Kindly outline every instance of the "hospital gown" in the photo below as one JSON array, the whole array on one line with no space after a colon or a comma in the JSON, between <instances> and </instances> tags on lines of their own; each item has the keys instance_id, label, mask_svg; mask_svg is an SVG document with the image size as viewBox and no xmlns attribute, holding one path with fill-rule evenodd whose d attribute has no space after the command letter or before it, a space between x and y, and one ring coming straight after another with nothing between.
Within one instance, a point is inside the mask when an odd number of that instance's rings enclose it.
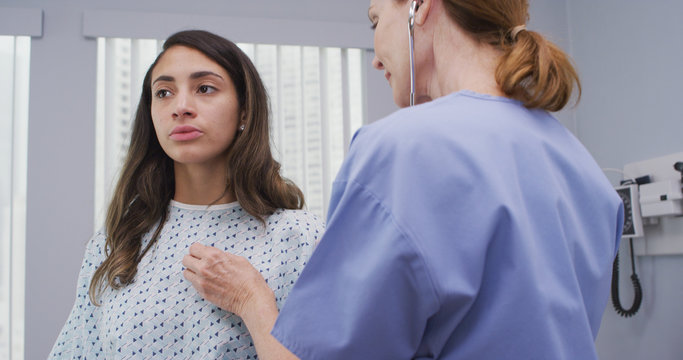
<instances>
[{"instance_id":1,"label":"hospital gown","mask_svg":"<svg viewBox=\"0 0 683 360\"><path fill-rule=\"evenodd\" d=\"M412 108L402 109L384 119L364 127L356 133L348 155L334 183L326 233L283 308L272 333L281 343L303 359L582 359L596 359L594 342L608 297L612 263L618 247L623 219L622 203L596 163L579 141L551 115L541 110L529 110L516 100L461 91Z\"/></svg>"},{"instance_id":2,"label":"hospital gown","mask_svg":"<svg viewBox=\"0 0 683 360\"><path fill-rule=\"evenodd\" d=\"M197 241L245 257L260 271L275 294L278 306L282 305L323 232L325 224L314 215L301 210L278 210L267 219L266 227L235 203L208 207L182 204L172 200L168 219L157 242L141 260L134 282L118 290L106 289L100 297L101 307L96 307L90 301L88 295L89 284L95 270L104 259L105 234L99 233L89 242L79 277L76 302L51 352L50 359L256 359L256 354L252 340L245 325L239 317L223 310L204 300L183 276L182 258L189 253L189 246ZM143 240L144 245L149 241L150 233Z\"/></svg>"}]
</instances>

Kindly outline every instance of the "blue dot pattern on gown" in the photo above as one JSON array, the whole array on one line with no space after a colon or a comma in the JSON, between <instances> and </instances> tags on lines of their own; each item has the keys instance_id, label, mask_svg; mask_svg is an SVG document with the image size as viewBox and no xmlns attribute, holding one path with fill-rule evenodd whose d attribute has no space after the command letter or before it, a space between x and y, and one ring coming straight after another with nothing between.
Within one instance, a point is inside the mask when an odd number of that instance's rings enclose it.
<instances>
[{"instance_id":1,"label":"blue dot pattern on gown","mask_svg":"<svg viewBox=\"0 0 683 360\"><path fill-rule=\"evenodd\" d=\"M208 207L181 204L171 201L169 217L158 240L140 262L134 282L118 290L105 289L100 297L101 307L96 307L90 302L88 292L92 274L104 259L105 234L98 232L88 244L78 280L77 296L73 309L50 354L50 359L258 359L252 340L245 325L238 316L220 309L202 298L182 274L182 259L191 244L198 242L247 258L261 273L274 292L278 308L282 305L324 231L324 222L311 213L299 210L278 210L266 220L266 227L235 203ZM143 247L152 235L148 233L143 240Z\"/></svg>"}]
</instances>

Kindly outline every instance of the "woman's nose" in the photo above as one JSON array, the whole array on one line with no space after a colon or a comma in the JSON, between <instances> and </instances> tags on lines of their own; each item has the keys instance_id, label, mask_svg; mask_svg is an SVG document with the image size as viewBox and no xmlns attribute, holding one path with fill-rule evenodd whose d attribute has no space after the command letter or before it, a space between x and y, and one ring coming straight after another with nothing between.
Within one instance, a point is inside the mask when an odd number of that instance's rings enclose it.
<instances>
[{"instance_id":1,"label":"woman's nose","mask_svg":"<svg viewBox=\"0 0 683 360\"><path fill-rule=\"evenodd\" d=\"M372 64L375 69L379 70L383 70L384 68L383 63L376 57L378 56L374 56L373 61L372 59Z\"/></svg>"},{"instance_id":2,"label":"woman's nose","mask_svg":"<svg viewBox=\"0 0 683 360\"><path fill-rule=\"evenodd\" d=\"M176 94L176 103L175 110L173 114L174 119L186 118L187 117L192 118L196 116L196 110L194 106L193 100L191 95L189 95L182 93Z\"/></svg>"}]
</instances>

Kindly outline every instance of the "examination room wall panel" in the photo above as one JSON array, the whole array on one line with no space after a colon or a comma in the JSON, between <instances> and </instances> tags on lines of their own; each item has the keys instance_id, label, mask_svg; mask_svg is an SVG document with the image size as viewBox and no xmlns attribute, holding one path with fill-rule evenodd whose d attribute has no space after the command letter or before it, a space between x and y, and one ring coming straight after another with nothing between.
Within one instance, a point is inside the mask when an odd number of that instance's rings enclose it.
<instances>
[{"instance_id":1,"label":"examination room wall panel","mask_svg":"<svg viewBox=\"0 0 683 360\"><path fill-rule=\"evenodd\" d=\"M92 235L94 164L96 41L83 41L81 34L81 14L69 8L46 3L38 6L44 10L43 36L32 40L30 81L27 191L25 317L25 359L45 359L65 318L74 302L76 276L83 257L85 244Z\"/></svg>"},{"instance_id":2,"label":"examination room wall panel","mask_svg":"<svg viewBox=\"0 0 683 360\"><path fill-rule=\"evenodd\" d=\"M683 151L683 40L683 3L679 0L633 1L615 0L570 0L569 5L569 23L572 52L580 73L583 85L583 96L576 110L576 118L579 137L602 167L623 168L624 164L635 162ZM633 360L640 359L679 360L683 358L683 312L681 305L683 298L683 255L668 255L664 256L641 256L636 259L636 267L643 289L643 303L639 312L630 319L617 316L610 303L606 309L597 342L598 353L601 360ZM621 249L622 269L621 294L623 307L630 307L633 297L633 290L628 278L631 273L627 242L623 240ZM683 241L683 218L678 218L667 230Z\"/></svg>"}]
</instances>

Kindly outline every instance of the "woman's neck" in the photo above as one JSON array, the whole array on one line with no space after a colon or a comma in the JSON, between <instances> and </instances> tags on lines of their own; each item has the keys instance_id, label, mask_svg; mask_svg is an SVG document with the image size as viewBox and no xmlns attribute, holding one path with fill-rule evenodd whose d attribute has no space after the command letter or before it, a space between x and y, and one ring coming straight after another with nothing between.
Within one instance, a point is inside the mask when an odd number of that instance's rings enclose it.
<instances>
[{"instance_id":1,"label":"woman's neck","mask_svg":"<svg viewBox=\"0 0 683 360\"><path fill-rule=\"evenodd\" d=\"M215 166L204 164L183 164L175 163L174 167L175 183L175 191L174 200L182 203L196 205L223 204L236 201L235 195L231 192L226 192L226 186L228 182L226 166L222 164Z\"/></svg>"},{"instance_id":2,"label":"woman's neck","mask_svg":"<svg viewBox=\"0 0 683 360\"><path fill-rule=\"evenodd\" d=\"M469 90L479 93L505 97L495 79L495 72L501 55L501 51L487 44L480 43L468 35L445 15L434 31L433 45L434 53L433 74L429 89L430 96L434 99L451 93L463 90Z\"/></svg>"}]
</instances>

